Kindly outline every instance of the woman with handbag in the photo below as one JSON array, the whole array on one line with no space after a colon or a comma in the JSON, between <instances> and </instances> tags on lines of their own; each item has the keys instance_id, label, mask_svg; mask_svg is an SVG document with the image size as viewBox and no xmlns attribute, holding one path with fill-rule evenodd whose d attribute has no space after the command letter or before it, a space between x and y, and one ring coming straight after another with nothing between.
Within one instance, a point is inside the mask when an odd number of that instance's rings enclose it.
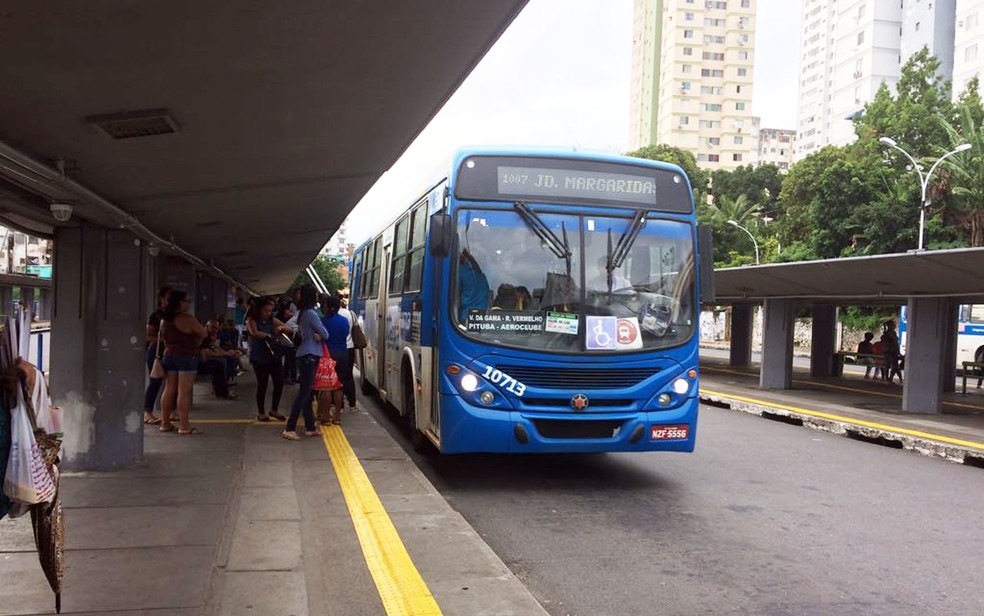
<instances>
[{"instance_id":1,"label":"woman with handbag","mask_svg":"<svg viewBox=\"0 0 984 616\"><path fill-rule=\"evenodd\" d=\"M268 422L272 418L283 422L287 418L278 410L284 385L283 367L281 362L282 352L272 341L277 337L281 338L292 333L289 327L273 316L275 303L271 298L257 300L246 321L246 328L249 334L249 358L256 377L256 401L259 421ZM273 381L272 400L269 415L264 410L268 379Z\"/></svg>"},{"instance_id":2,"label":"woman with handbag","mask_svg":"<svg viewBox=\"0 0 984 616\"><path fill-rule=\"evenodd\" d=\"M165 380L164 375L154 373L155 360L160 360L164 350L160 334L160 328L163 310L167 303L168 297L171 291L171 287L161 287L158 296L158 308L149 316L146 328L146 349L145 356L149 377L144 398L143 420L146 425L160 425L161 419L154 415L154 407Z\"/></svg>"},{"instance_id":3,"label":"woman with handbag","mask_svg":"<svg viewBox=\"0 0 984 616\"><path fill-rule=\"evenodd\" d=\"M301 440L296 431L297 420L303 411L306 435L314 436L319 434L312 407L314 378L323 352L322 341L328 339L328 333L322 324L316 311L317 293L312 285L306 284L300 288L298 311L298 330L302 341L296 352L299 389L291 407L290 415L282 435L285 439L294 441Z\"/></svg>"},{"instance_id":4,"label":"woman with handbag","mask_svg":"<svg viewBox=\"0 0 984 616\"><path fill-rule=\"evenodd\" d=\"M174 290L169 295L167 304L162 312L161 328L164 345L163 366L167 372L162 399L162 422L159 431L170 432L176 430L171 421L176 406L179 422L178 435L194 435L201 434L201 430L190 426L189 421L193 385L196 378L199 358L199 346L202 340L206 338L207 332L200 322L188 312L191 301L183 291Z\"/></svg>"}]
</instances>

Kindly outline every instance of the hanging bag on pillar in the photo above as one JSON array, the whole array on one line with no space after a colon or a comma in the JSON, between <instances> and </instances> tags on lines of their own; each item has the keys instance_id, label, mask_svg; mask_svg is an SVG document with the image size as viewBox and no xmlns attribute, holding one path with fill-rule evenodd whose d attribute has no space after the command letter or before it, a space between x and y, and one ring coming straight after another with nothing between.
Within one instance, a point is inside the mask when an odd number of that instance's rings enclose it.
<instances>
[{"instance_id":1,"label":"hanging bag on pillar","mask_svg":"<svg viewBox=\"0 0 984 616\"><path fill-rule=\"evenodd\" d=\"M13 502L28 505L51 501L55 493L55 484L42 455L41 449L35 437L33 421L23 395L22 389L18 387L16 406L11 411L11 447L2 490Z\"/></svg>"},{"instance_id":2,"label":"hanging bag on pillar","mask_svg":"<svg viewBox=\"0 0 984 616\"><path fill-rule=\"evenodd\" d=\"M163 349L161 343L161 336L164 325L163 319L159 323L158 332L157 345L155 351L155 356L150 374L150 378L155 379L162 379L166 378L166 372L162 360Z\"/></svg>"}]
</instances>

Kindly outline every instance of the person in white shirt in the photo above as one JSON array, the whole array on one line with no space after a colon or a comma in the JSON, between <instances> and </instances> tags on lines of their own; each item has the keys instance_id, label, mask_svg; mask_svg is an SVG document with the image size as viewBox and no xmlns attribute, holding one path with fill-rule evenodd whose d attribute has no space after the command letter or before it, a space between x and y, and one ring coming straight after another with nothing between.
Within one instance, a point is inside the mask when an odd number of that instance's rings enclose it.
<instances>
[{"instance_id":1,"label":"person in white shirt","mask_svg":"<svg viewBox=\"0 0 984 616\"><path fill-rule=\"evenodd\" d=\"M343 391L343 395L348 402L349 412L353 412L357 411L356 397L354 378L352 373L352 369L355 365L356 353L352 336L352 331L355 320L355 316L351 311L347 309L347 304L343 297L339 294L338 296L342 307L338 310L338 314L343 316L349 321L349 331L346 341L346 346L349 360L347 369L349 373L346 378L341 379L344 384Z\"/></svg>"}]
</instances>

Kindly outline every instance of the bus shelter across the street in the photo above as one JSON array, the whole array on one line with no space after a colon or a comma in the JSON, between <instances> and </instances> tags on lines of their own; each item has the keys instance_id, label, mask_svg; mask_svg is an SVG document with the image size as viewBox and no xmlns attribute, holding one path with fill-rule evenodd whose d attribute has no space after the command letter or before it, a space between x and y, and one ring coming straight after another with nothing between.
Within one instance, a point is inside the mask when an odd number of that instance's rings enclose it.
<instances>
[{"instance_id":1,"label":"bus shelter across the street","mask_svg":"<svg viewBox=\"0 0 984 616\"><path fill-rule=\"evenodd\" d=\"M714 272L718 305L731 305L731 341L729 363L737 368L750 365L752 352L753 308L760 303L764 308L762 352L759 386L764 389L788 390L792 387L794 327L797 309L809 305L812 315L810 374L817 377L833 376L837 373L836 342L837 311L839 307L853 305L876 305L905 306L907 317L907 342L901 411L908 413L941 413L944 393L955 389L958 310L959 305L984 302L984 248L969 248L871 256L719 269Z\"/></svg>"}]
</instances>

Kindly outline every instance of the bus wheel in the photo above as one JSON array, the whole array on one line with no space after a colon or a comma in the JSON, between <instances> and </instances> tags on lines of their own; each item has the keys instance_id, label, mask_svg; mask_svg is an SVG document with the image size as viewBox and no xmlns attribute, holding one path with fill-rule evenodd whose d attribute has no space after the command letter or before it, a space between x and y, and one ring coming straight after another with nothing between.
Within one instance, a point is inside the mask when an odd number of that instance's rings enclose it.
<instances>
[{"instance_id":1,"label":"bus wheel","mask_svg":"<svg viewBox=\"0 0 984 616\"><path fill-rule=\"evenodd\" d=\"M411 374L405 374L404 383L404 400L406 411L405 417L409 429L411 440L411 444L415 452L425 455L430 455L434 453L434 449L432 444L426 436L417 428L416 421L416 401L414 389L414 381Z\"/></svg>"}]
</instances>

